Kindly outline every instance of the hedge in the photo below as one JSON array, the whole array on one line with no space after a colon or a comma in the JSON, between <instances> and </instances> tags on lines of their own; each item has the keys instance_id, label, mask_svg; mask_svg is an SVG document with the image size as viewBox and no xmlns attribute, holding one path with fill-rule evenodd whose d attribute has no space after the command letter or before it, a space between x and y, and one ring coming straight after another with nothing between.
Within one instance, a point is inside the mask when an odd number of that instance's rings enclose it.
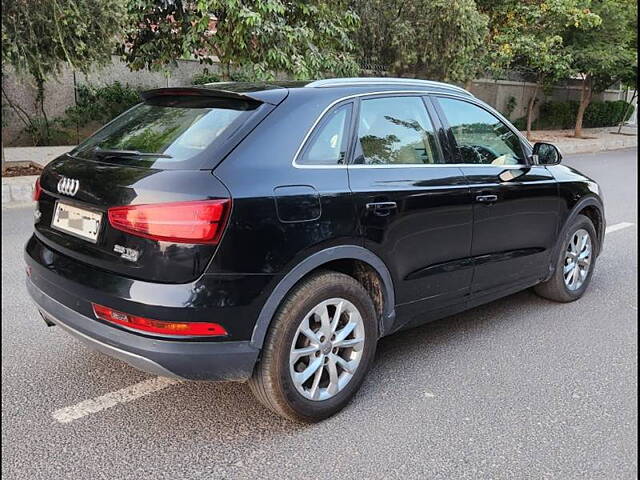
<instances>
[{"instance_id":1,"label":"hedge","mask_svg":"<svg viewBox=\"0 0 640 480\"><path fill-rule=\"evenodd\" d=\"M537 130L560 129L571 129L575 127L575 121L579 105L578 101L564 101L562 102L545 102L540 107L538 118L533 122L532 129ZM615 101L594 101L590 103L585 112L583 122L583 128L589 128L604 127L617 125L630 103L623 100L617 100ZM514 126L522 131L526 128L526 117L521 117L514 122ZM633 108L629 108L624 120L628 120L633 112Z\"/></svg>"},{"instance_id":2,"label":"hedge","mask_svg":"<svg viewBox=\"0 0 640 480\"><path fill-rule=\"evenodd\" d=\"M37 146L48 145L67 145L76 143L94 131L134 105L141 102L140 91L146 89L142 87L133 87L116 82L102 86L82 85L78 86L76 91L77 97L75 104L67 108L62 116L52 119L47 123L41 118L35 118L30 126L23 129L22 134L31 139L30 143Z\"/></svg>"},{"instance_id":3,"label":"hedge","mask_svg":"<svg viewBox=\"0 0 640 480\"><path fill-rule=\"evenodd\" d=\"M83 125L92 121L105 124L136 104L141 102L140 91L147 89L143 87L132 87L128 85L123 85L117 81L103 86L81 85L77 86L77 100L75 105L66 109L63 119L64 126L71 126L76 124Z\"/></svg>"},{"instance_id":4,"label":"hedge","mask_svg":"<svg viewBox=\"0 0 640 480\"><path fill-rule=\"evenodd\" d=\"M223 80L220 74L214 73L205 68L202 72L197 74L192 77L192 85L200 85L210 83L219 82ZM239 82L251 82L256 80L252 74L247 70L240 69L230 72L230 81Z\"/></svg>"}]
</instances>

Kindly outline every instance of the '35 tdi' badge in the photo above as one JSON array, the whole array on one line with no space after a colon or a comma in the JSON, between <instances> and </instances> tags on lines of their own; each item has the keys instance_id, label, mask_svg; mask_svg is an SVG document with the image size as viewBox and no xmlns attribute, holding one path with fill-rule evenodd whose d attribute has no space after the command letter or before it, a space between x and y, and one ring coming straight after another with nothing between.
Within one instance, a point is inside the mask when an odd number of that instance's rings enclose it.
<instances>
[{"instance_id":1,"label":"'35 tdi' badge","mask_svg":"<svg viewBox=\"0 0 640 480\"><path fill-rule=\"evenodd\" d=\"M114 247L114 251L121 254L121 258L131 261L136 262L139 257L140 252L136 250L129 248L116 244Z\"/></svg>"}]
</instances>

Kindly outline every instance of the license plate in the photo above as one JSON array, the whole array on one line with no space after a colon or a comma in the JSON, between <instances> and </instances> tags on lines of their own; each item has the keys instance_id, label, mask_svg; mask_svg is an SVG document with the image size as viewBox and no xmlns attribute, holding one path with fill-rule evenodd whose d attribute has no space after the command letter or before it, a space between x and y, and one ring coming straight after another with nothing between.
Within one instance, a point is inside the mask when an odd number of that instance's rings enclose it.
<instances>
[{"instance_id":1,"label":"license plate","mask_svg":"<svg viewBox=\"0 0 640 480\"><path fill-rule=\"evenodd\" d=\"M62 231L82 239L95 243L97 242L98 235L102 218L102 214L73 206L65 203L57 202L52 222L52 228Z\"/></svg>"}]
</instances>

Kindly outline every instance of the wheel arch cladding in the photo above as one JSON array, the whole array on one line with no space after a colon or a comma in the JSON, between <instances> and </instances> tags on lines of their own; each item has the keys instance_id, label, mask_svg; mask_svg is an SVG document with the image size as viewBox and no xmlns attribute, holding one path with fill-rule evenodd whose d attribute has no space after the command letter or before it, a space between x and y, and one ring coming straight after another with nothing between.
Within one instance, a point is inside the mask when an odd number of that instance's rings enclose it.
<instances>
[{"instance_id":1,"label":"wheel arch cladding","mask_svg":"<svg viewBox=\"0 0 640 480\"><path fill-rule=\"evenodd\" d=\"M567 216L558 233L557 241L552 254L547 279L551 277L555 270L555 262L563 243L568 228L577 216L581 214L586 216L593 222L598 238L596 244L596 258L600 253L603 246L606 224L603 205L601 199L593 195L589 195L582 198L574 205Z\"/></svg>"},{"instance_id":2,"label":"wheel arch cladding","mask_svg":"<svg viewBox=\"0 0 640 480\"><path fill-rule=\"evenodd\" d=\"M602 247L602 243L604 236L604 215L601 209L595 204L590 204L582 207L577 213L584 215L591 220L596 230L596 233L598 237L597 248L597 253L598 255Z\"/></svg>"},{"instance_id":3,"label":"wheel arch cladding","mask_svg":"<svg viewBox=\"0 0 640 480\"><path fill-rule=\"evenodd\" d=\"M303 278L311 272L325 266L329 268L341 260L352 260L362 262L375 272L381 281L383 302L376 302L375 295L371 295L377 310L381 304L381 313L378 327L380 337L389 330L395 317L395 295L392 279L389 271L383 261L371 251L357 245L345 245L328 248L315 253L306 258L289 271L276 286L267 299L258 316L251 340L251 345L258 348L262 348L266 334L277 309L291 289ZM354 274L370 293L374 287L366 283L367 273L355 270Z\"/></svg>"},{"instance_id":4,"label":"wheel arch cladding","mask_svg":"<svg viewBox=\"0 0 640 480\"><path fill-rule=\"evenodd\" d=\"M597 247L596 256L601 252L604 239L606 224L603 205L601 200L598 197L591 195L584 197L577 202L571 210L565 221L561 231L561 238L570 224L580 213L590 219L594 226L598 238L596 243Z\"/></svg>"}]
</instances>

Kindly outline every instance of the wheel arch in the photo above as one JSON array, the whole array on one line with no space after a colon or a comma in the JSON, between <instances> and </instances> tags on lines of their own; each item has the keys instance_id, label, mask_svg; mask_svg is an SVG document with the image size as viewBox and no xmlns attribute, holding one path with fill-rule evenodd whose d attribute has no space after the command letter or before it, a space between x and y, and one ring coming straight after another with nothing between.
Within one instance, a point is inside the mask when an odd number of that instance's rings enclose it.
<instances>
[{"instance_id":1,"label":"wheel arch","mask_svg":"<svg viewBox=\"0 0 640 480\"><path fill-rule=\"evenodd\" d=\"M604 240L606 225L603 204L600 198L594 195L591 195L583 197L577 201L568 214L558 232L557 240L553 250L547 279L551 277L555 270L556 260L558 255L568 228L578 215L582 214L586 216L591 220L595 227L597 236L596 249L596 257L601 253Z\"/></svg>"},{"instance_id":2,"label":"wheel arch","mask_svg":"<svg viewBox=\"0 0 640 480\"><path fill-rule=\"evenodd\" d=\"M261 349L269 327L276 312L285 297L297 283L313 271L323 268L341 271L346 268L345 263L349 261L360 262L365 265L369 271L377 275L382 296L379 313L378 332L379 336L383 336L390 328L395 318L395 294L391 274L382 260L371 251L363 247L355 245L342 245L328 248L315 253L307 257L290 270L277 284L265 302L258 316L251 338L251 346ZM354 275L361 283L366 282L367 272L354 271ZM371 294L372 290L375 286L363 284ZM375 294L373 295L374 304L376 304ZM360 275L359 279L356 275Z\"/></svg>"},{"instance_id":3,"label":"wheel arch","mask_svg":"<svg viewBox=\"0 0 640 480\"><path fill-rule=\"evenodd\" d=\"M600 253L604 239L606 225L603 204L600 198L594 195L590 195L582 198L573 206L562 227L561 232L564 234L570 223L580 214L587 216L592 222L596 230L597 237L597 256Z\"/></svg>"}]
</instances>

